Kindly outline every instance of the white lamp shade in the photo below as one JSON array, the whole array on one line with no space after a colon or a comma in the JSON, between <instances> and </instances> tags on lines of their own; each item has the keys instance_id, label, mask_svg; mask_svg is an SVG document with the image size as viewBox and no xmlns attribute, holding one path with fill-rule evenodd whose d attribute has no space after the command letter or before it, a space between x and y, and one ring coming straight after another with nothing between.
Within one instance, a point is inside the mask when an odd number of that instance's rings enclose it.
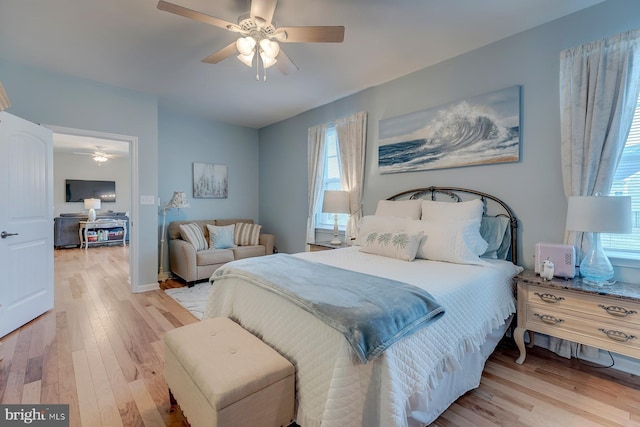
<instances>
[{"instance_id":1,"label":"white lamp shade","mask_svg":"<svg viewBox=\"0 0 640 427\"><path fill-rule=\"evenodd\" d=\"M100 209L101 207L101 200L99 199L92 198L90 199L84 199L84 208L87 209Z\"/></svg>"},{"instance_id":2,"label":"white lamp shade","mask_svg":"<svg viewBox=\"0 0 640 427\"><path fill-rule=\"evenodd\" d=\"M246 65L250 67L252 67L253 63L254 53L252 52L248 55L243 55L241 54L237 56L238 60L239 60Z\"/></svg>"},{"instance_id":3,"label":"white lamp shade","mask_svg":"<svg viewBox=\"0 0 640 427\"><path fill-rule=\"evenodd\" d=\"M181 191L175 191L171 199L167 205L166 204L166 208L187 208L191 206L187 200L185 193Z\"/></svg>"},{"instance_id":4,"label":"white lamp shade","mask_svg":"<svg viewBox=\"0 0 640 427\"><path fill-rule=\"evenodd\" d=\"M322 213L333 213L335 214L350 213L349 196L349 191L325 190L324 195L324 199L322 209Z\"/></svg>"},{"instance_id":5,"label":"white lamp shade","mask_svg":"<svg viewBox=\"0 0 640 427\"><path fill-rule=\"evenodd\" d=\"M631 197L627 196L575 196L569 198L567 216L566 229L571 231L605 233L632 233Z\"/></svg>"},{"instance_id":6,"label":"white lamp shade","mask_svg":"<svg viewBox=\"0 0 640 427\"><path fill-rule=\"evenodd\" d=\"M251 37L239 37L236 42L236 46L241 55L247 56L252 55L254 49L256 44L256 40Z\"/></svg>"},{"instance_id":7,"label":"white lamp shade","mask_svg":"<svg viewBox=\"0 0 640 427\"><path fill-rule=\"evenodd\" d=\"M280 50L279 45L276 41L274 41L267 39L262 39L260 42L260 46L262 51L270 58L276 58L279 53Z\"/></svg>"}]
</instances>

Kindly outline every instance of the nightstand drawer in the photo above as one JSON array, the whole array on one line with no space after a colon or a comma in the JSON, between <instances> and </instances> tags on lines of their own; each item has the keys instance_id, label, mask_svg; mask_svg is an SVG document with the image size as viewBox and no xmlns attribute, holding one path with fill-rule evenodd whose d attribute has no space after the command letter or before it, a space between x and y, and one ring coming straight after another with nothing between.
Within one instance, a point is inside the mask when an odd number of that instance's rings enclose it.
<instances>
[{"instance_id":1,"label":"nightstand drawer","mask_svg":"<svg viewBox=\"0 0 640 427\"><path fill-rule=\"evenodd\" d=\"M560 289L552 289L530 285L527 294L527 303L537 304L551 308L569 308L572 310L583 313L590 317L598 317L605 321L613 321L622 320L626 323L634 324L640 326L640 304L635 302L622 300L614 297L610 297L593 295L582 295L578 293Z\"/></svg>"},{"instance_id":2,"label":"nightstand drawer","mask_svg":"<svg viewBox=\"0 0 640 427\"><path fill-rule=\"evenodd\" d=\"M622 320L603 320L599 318L581 316L581 312L575 312L568 309L554 309L536 304L527 304L526 313L526 324L528 328L557 337L567 339L600 348L607 348L612 351L636 357L640 357L640 331L630 324Z\"/></svg>"}]
</instances>

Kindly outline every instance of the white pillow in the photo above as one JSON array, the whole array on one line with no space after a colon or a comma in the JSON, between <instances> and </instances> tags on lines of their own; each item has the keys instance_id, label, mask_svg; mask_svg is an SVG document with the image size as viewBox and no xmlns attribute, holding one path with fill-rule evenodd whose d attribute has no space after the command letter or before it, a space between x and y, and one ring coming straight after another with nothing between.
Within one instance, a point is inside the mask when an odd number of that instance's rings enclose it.
<instances>
[{"instance_id":1,"label":"white pillow","mask_svg":"<svg viewBox=\"0 0 640 427\"><path fill-rule=\"evenodd\" d=\"M356 239L353 243L353 245L362 245L367 236L373 232L394 233L405 231L407 226L407 218L392 216L379 216L365 216L360 219L358 227L358 234Z\"/></svg>"},{"instance_id":2,"label":"white pillow","mask_svg":"<svg viewBox=\"0 0 640 427\"><path fill-rule=\"evenodd\" d=\"M379 233L375 231L364 237L364 241L360 247L360 251L367 253L375 254L407 261L413 261L415 257L422 238L422 231L411 235L406 232L396 233Z\"/></svg>"},{"instance_id":3,"label":"white pillow","mask_svg":"<svg viewBox=\"0 0 640 427\"><path fill-rule=\"evenodd\" d=\"M236 246L234 243L234 236L235 224L224 226L218 226L207 224L207 228L209 233L209 247L212 249L222 249L235 248Z\"/></svg>"},{"instance_id":4,"label":"white pillow","mask_svg":"<svg viewBox=\"0 0 640 427\"><path fill-rule=\"evenodd\" d=\"M479 234L477 220L457 221L415 221L408 221L407 233L414 233L422 232L424 234L416 255L418 258L462 264L487 265L488 263L478 257L487 250L488 245Z\"/></svg>"},{"instance_id":5,"label":"white pillow","mask_svg":"<svg viewBox=\"0 0 640 427\"><path fill-rule=\"evenodd\" d=\"M389 216L404 217L414 219L420 219L421 215L421 200L418 199L414 200L401 200L397 201L383 200L379 200L375 214L377 216Z\"/></svg>"},{"instance_id":6,"label":"white pillow","mask_svg":"<svg viewBox=\"0 0 640 427\"><path fill-rule=\"evenodd\" d=\"M473 199L473 200L462 202L442 202L427 200L421 200L421 219L424 220L446 221L465 220L478 219L478 228L484 212L484 204L481 199Z\"/></svg>"}]
</instances>

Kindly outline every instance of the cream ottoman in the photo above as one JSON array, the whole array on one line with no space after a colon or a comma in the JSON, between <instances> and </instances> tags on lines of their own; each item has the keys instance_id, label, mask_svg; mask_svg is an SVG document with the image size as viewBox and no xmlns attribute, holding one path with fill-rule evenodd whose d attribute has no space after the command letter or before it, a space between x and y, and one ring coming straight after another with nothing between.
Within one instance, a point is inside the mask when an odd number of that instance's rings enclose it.
<instances>
[{"instance_id":1,"label":"cream ottoman","mask_svg":"<svg viewBox=\"0 0 640 427\"><path fill-rule=\"evenodd\" d=\"M165 336L165 354L164 375L170 391L171 399L175 398L192 426L224 427L229 426L288 426L294 417L295 370L292 364L265 343L228 318L212 318L169 331Z\"/></svg>"}]
</instances>

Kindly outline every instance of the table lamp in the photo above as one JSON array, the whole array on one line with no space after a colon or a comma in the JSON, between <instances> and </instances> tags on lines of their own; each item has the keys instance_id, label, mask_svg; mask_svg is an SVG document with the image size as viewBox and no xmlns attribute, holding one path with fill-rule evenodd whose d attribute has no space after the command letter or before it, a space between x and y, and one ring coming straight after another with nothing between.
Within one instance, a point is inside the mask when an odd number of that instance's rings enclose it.
<instances>
[{"instance_id":1,"label":"table lamp","mask_svg":"<svg viewBox=\"0 0 640 427\"><path fill-rule=\"evenodd\" d=\"M161 238L160 263L158 277L158 281L163 281L168 279L168 274L164 272L163 266L164 254L165 233L166 227L166 211L170 209L175 209L186 208L191 207L187 200L185 193L181 191L174 191L174 194L169 202L162 206L163 216L163 222Z\"/></svg>"},{"instance_id":2,"label":"table lamp","mask_svg":"<svg viewBox=\"0 0 640 427\"><path fill-rule=\"evenodd\" d=\"M333 233L334 237L330 244L333 245L341 245L341 242L339 238L338 227L338 214L350 213L349 192L347 191L329 190L325 190L324 195L324 199L322 209L323 213L334 213L334 228Z\"/></svg>"},{"instance_id":3,"label":"table lamp","mask_svg":"<svg viewBox=\"0 0 640 427\"><path fill-rule=\"evenodd\" d=\"M601 246L600 233L632 233L631 218L631 196L606 196L596 195L590 196L570 197L568 203L566 230L593 233L591 248L585 255L580 264L580 274L585 282L592 285L605 286L613 283L614 270L607 256Z\"/></svg>"},{"instance_id":4,"label":"table lamp","mask_svg":"<svg viewBox=\"0 0 640 427\"><path fill-rule=\"evenodd\" d=\"M91 199L84 199L84 207L85 209L89 209L88 220L91 221L95 221L96 219L96 209L100 209L101 207L101 199L89 198Z\"/></svg>"}]
</instances>

